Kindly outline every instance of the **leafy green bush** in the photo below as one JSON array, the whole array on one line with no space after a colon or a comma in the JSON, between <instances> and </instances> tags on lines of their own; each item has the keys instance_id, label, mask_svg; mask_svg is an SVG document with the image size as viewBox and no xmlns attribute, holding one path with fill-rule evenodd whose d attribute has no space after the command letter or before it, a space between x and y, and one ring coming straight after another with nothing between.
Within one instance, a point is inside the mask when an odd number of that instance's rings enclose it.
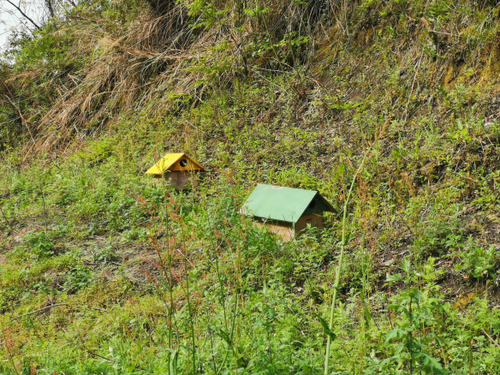
<instances>
[{"instance_id":1,"label":"leafy green bush","mask_svg":"<svg viewBox=\"0 0 500 375\"><path fill-rule=\"evenodd\" d=\"M479 246L475 245L473 240L470 236L464 248L457 254L461 261L462 262L454 267L466 271L468 275L478 280L483 279L488 279L496 276L496 272L499 268L500 264L500 252L496 244L491 244L488 246Z\"/></svg>"},{"instance_id":2,"label":"leafy green bush","mask_svg":"<svg viewBox=\"0 0 500 375\"><path fill-rule=\"evenodd\" d=\"M68 271L67 281L65 282L64 287L65 290L71 293L74 293L81 289L86 287L90 285L92 281L92 275L91 271L88 266L81 263L77 263L77 264L71 267Z\"/></svg>"},{"instance_id":3,"label":"leafy green bush","mask_svg":"<svg viewBox=\"0 0 500 375\"><path fill-rule=\"evenodd\" d=\"M33 259L41 259L50 256L54 254L54 244L50 241L50 237L44 232L33 232L28 235L24 238L25 242L25 246Z\"/></svg>"}]
</instances>

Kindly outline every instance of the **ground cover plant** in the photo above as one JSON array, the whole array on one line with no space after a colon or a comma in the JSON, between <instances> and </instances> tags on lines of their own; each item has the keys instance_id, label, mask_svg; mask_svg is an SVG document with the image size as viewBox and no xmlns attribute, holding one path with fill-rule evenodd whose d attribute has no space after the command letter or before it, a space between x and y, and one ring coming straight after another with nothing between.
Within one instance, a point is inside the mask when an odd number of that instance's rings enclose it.
<instances>
[{"instance_id":1,"label":"ground cover plant","mask_svg":"<svg viewBox=\"0 0 500 375\"><path fill-rule=\"evenodd\" d=\"M499 6L496 1L276 1L95 1L76 2L63 16L53 18L32 35L16 36L0 69L0 333L0 374L500 374L500 225L498 200L500 143L498 58ZM239 208L257 182L317 190L330 201L337 211L327 215L325 229L309 228L302 237L286 244L239 214ZM186 152L209 169L195 190L179 193L143 173L166 152Z\"/></svg>"}]
</instances>

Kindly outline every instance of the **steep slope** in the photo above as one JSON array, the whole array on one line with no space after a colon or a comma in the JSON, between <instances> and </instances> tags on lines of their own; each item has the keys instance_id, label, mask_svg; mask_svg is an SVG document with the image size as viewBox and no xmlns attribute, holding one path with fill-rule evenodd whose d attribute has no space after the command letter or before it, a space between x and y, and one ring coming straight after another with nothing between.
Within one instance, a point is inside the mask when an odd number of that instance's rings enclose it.
<instances>
[{"instance_id":1,"label":"steep slope","mask_svg":"<svg viewBox=\"0 0 500 375\"><path fill-rule=\"evenodd\" d=\"M413 373L492 374L500 373L500 233L498 197L500 154L499 6L493 1L280 1L103 1L85 1L62 20L54 20L32 40L20 39L12 55L17 63L0 67L0 147L2 151L0 266L3 359L0 370L6 373L178 373L323 374L326 339L332 340L329 374ZM327 218L325 230L311 230L298 240L285 244L238 214L238 209L257 182L319 190L338 210ZM166 152L186 152L210 169L199 189L179 195L142 174ZM329 315L344 228L347 236L336 307Z\"/></svg>"}]
</instances>

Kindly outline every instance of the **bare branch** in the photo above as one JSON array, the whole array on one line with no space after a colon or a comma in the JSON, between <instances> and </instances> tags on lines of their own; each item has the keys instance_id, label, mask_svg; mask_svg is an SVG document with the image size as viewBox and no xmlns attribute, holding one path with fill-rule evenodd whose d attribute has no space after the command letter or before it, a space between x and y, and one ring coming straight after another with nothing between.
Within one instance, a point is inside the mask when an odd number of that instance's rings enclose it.
<instances>
[{"instance_id":1,"label":"bare branch","mask_svg":"<svg viewBox=\"0 0 500 375\"><path fill-rule=\"evenodd\" d=\"M21 318L27 316L32 315L47 309L58 306L67 305L66 303L59 303L57 304L49 305L39 309L33 311L25 314L19 315L8 321L7 324L8 324ZM10 0L6 0L8 1Z\"/></svg>"},{"instance_id":2,"label":"bare branch","mask_svg":"<svg viewBox=\"0 0 500 375\"><path fill-rule=\"evenodd\" d=\"M40 30L41 28L25 13L24 12L22 9L11 1L10 0L6 0L6 1L20 12L23 16L25 18L29 21L34 25L36 29Z\"/></svg>"}]
</instances>

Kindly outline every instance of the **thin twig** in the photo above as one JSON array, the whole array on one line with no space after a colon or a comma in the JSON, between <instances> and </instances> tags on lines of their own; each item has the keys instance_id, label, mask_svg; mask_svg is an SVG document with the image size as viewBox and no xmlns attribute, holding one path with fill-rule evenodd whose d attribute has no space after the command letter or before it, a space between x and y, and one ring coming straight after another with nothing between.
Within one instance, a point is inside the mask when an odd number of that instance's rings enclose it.
<instances>
[{"instance_id":1,"label":"thin twig","mask_svg":"<svg viewBox=\"0 0 500 375\"><path fill-rule=\"evenodd\" d=\"M103 359L110 362L115 363L115 361L100 355L96 353L90 349L86 347L83 339L79 332L77 332L79 338L81 342L83 349L93 356Z\"/></svg>"},{"instance_id":2,"label":"thin twig","mask_svg":"<svg viewBox=\"0 0 500 375\"><path fill-rule=\"evenodd\" d=\"M41 184L40 189L42 199L44 215L45 233L46 235L47 233L47 213L44 196L42 185Z\"/></svg>"},{"instance_id":3,"label":"thin twig","mask_svg":"<svg viewBox=\"0 0 500 375\"><path fill-rule=\"evenodd\" d=\"M409 97L408 95L408 100L406 104L404 114L405 112L405 121L407 120L408 116L408 107L411 100L411 95L412 97L415 82L420 66L423 56L423 51L416 67L410 92Z\"/></svg>"},{"instance_id":4,"label":"thin twig","mask_svg":"<svg viewBox=\"0 0 500 375\"><path fill-rule=\"evenodd\" d=\"M59 304L55 304L47 306L22 315L20 315L14 318L7 322L7 324L8 324L21 318L24 317L35 314L44 310L54 307L58 306L67 305L66 303L61 303Z\"/></svg>"},{"instance_id":5,"label":"thin twig","mask_svg":"<svg viewBox=\"0 0 500 375\"><path fill-rule=\"evenodd\" d=\"M200 130L198 128L189 121L187 120L185 120L186 122L194 128L198 130Z\"/></svg>"},{"instance_id":6,"label":"thin twig","mask_svg":"<svg viewBox=\"0 0 500 375\"><path fill-rule=\"evenodd\" d=\"M33 24L36 28L36 29L41 30L40 26L39 26L25 13L24 12L20 7L16 5L12 2L10 0L6 0L9 4L18 10L23 16L25 18Z\"/></svg>"},{"instance_id":7,"label":"thin twig","mask_svg":"<svg viewBox=\"0 0 500 375\"><path fill-rule=\"evenodd\" d=\"M459 37L460 35L444 32L442 32L434 30L430 30L428 31L433 33L440 34L451 36L455 36Z\"/></svg>"},{"instance_id":8,"label":"thin twig","mask_svg":"<svg viewBox=\"0 0 500 375\"><path fill-rule=\"evenodd\" d=\"M340 275L342 267L343 258L346 242L346 233L347 207L349 202L356 179L358 175L361 171L364 166L365 161L368 154L369 153L365 154L361 163L353 177L350 188L347 195L345 199L343 216L342 225L342 232L341 249L338 266L337 267L334 288L332 302L330 310L329 328L332 329L333 325L334 312L340 280ZM328 335L327 342L324 365L324 374L328 375L329 371L330 345L331 347L331 337L332 336Z\"/></svg>"},{"instance_id":9,"label":"thin twig","mask_svg":"<svg viewBox=\"0 0 500 375\"><path fill-rule=\"evenodd\" d=\"M5 92L4 96L14 108L18 113L21 120L23 124L26 128L27 129L33 143L35 143L34 137L29 126L22 113L19 107L14 101L14 100L10 97L14 95L10 92L10 90L6 84L3 84L3 87L6 93Z\"/></svg>"},{"instance_id":10,"label":"thin twig","mask_svg":"<svg viewBox=\"0 0 500 375\"><path fill-rule=\"evenodd\" d=\"M482 329L482 332L486 335L495 346L500 347L500 345L485 331L483 327Z\"/></svg>"}]
</instances>

